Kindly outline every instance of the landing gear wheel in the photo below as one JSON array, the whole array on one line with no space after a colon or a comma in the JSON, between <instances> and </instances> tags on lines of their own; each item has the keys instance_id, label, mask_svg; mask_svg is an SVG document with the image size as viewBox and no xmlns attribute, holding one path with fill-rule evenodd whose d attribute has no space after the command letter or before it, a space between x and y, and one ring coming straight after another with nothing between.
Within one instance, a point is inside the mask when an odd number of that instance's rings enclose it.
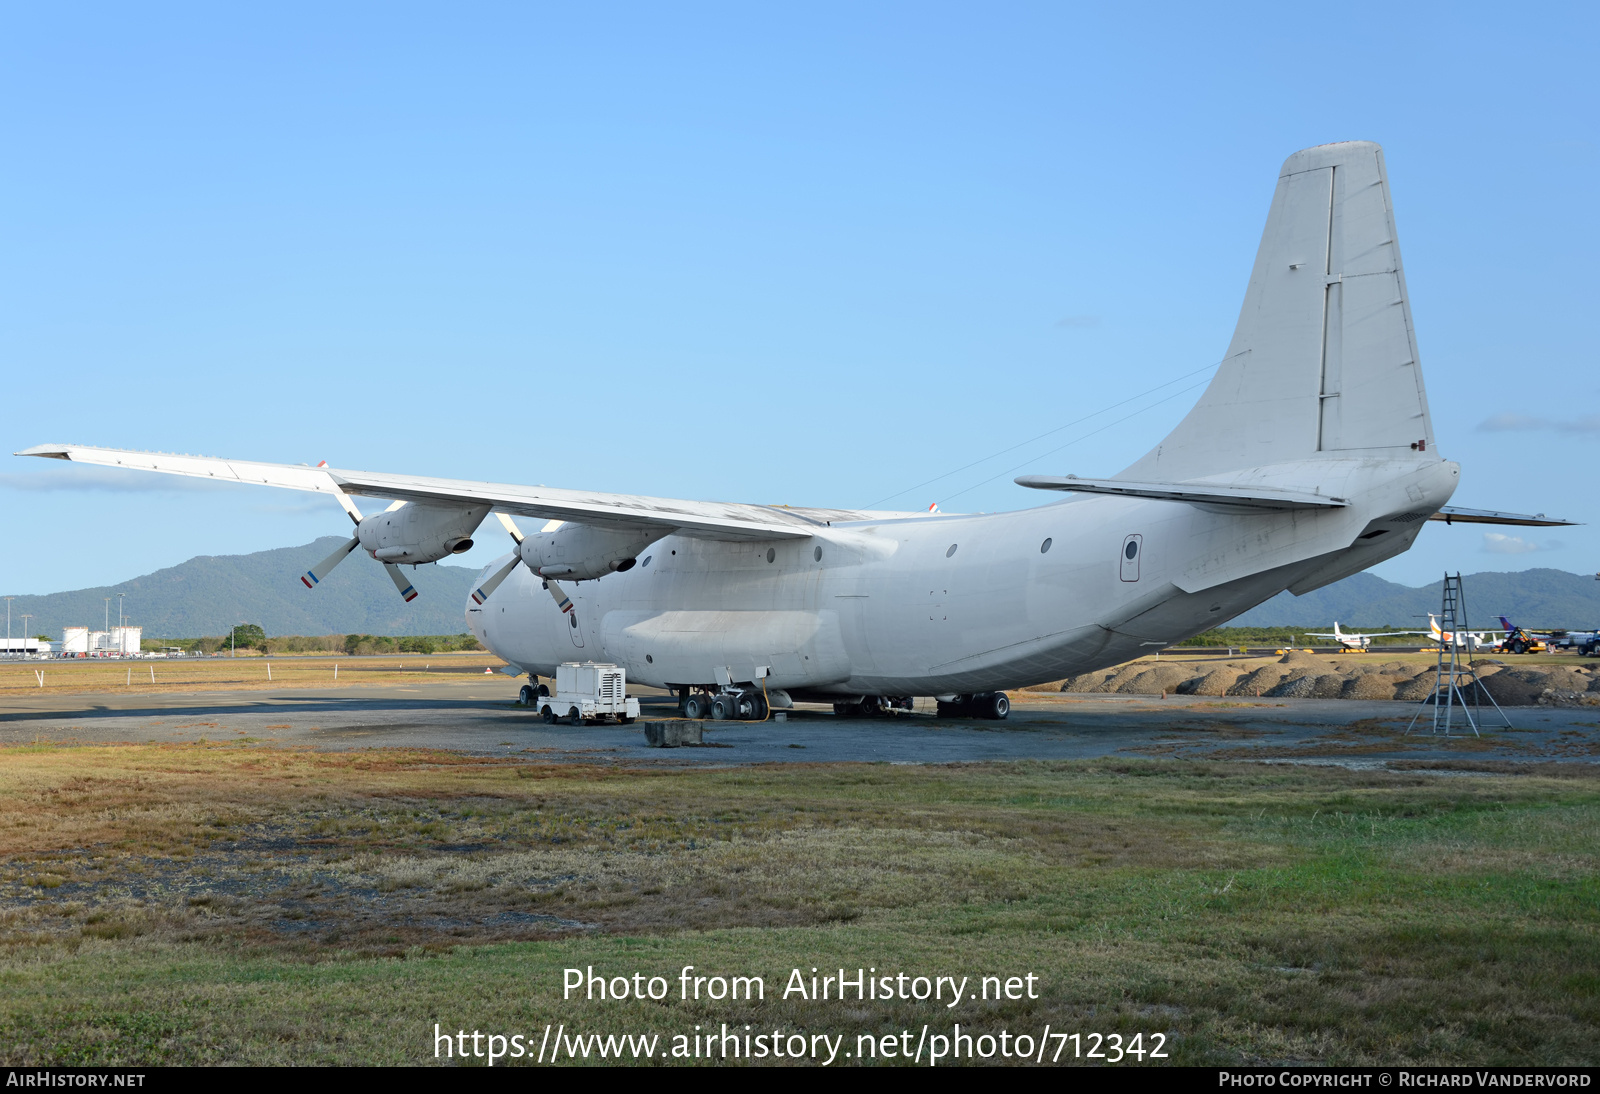
<instances>
[{"instance_id":1,"label":"landing gear wheel","mask_svg":"<svg viewBox=\"0 0 1600 1094\"><path fill-rule=\"evenodd\" d=\"M739 696L734 701L734 707L737 717L741 720L757 720L760 716L758 709L759 705L759 698L753 699L749 696Z\"/></svg>"},{"instance_id":2,"label":"landing gear wheel","mask_svg":"<svg viewBox=\"0 0 1600 1094\"><path fill-rule=\"evenodd\" d=\"M549 697L550 691L548 685L542 684L537 685L537 696L541 698Z\"/></svg>"},{"instance_id":3,"label":"landing gear wheel","mask_svg":"<svg viewBox=\"0 0 1600 1094\"><path fill-rule=\"evenodd\" d=\"M710 706L710 715L713 720L730 720L738 715L733 697L720 695L712 699Z\"/></svg>"},{"instance_id":4,"label":"landing gear wheel","mask_svg":"<svg viewBox=\"0 0 1600 1094\"><path fill-rule=\"evenodd\" d=\"M529 685L524 685L520 688L518 701L519 705L528 706L533 706L536 700L537 696L533 687Z\"/></svg>"},{"instance_id":5,"label":"landing gear wheel","mask_svg":"<svg viewBox=\"0 0 1600 1094\"><path fill-rule=\"evenodd\" d=\"M578 726L582 724L583 720L581 712L578 707L574 706L569 709L567 717L568 724L574 726Z\"/></svg>"},{"instance_id":6,"label":"landing gear wheel","mask_svg":"<svg viewBox=\"0 0 1600 1094\"><path fill-rule=\"evenodd\" d=\"M951 701L936 701L936 714L940 717L957 717L963 714L965 705L961 699Z\"/></svg>"},{"instance_id":7,"label":"landing gear wheel","mask_svg":"<svg viewBox=\"0 0 1600 1094\"><path fill-rule=\"evenodd\" d=\"M683 701L683 711L685 719L696 720L705 719L709 713L709 704L704 696L698 695L691 695Z\"/></svg>"},{"instance_id":8,"label":"landing gear wheel","mask_svg":"<svg viewBox=\"0 0 1600 1094\"><path fill-rule=\"evenodd\" d=\"M545 705L542 710L541 714L543 722L550 725L556 724L557 719L556 714L551 706Z\"/></svg>"},{"instance_id":9,"label":"landing gear wheel","mask_svg":"<svg viewBox=\"0 0 1600 1094\"><path fill-rule=\"evenodd\" d=\"M996 692L983 697L980 707L981 717L992 720L1003 720L1008 717L1011 705L1007 696L1001 692Z\"/></svg>"}]
</instances>

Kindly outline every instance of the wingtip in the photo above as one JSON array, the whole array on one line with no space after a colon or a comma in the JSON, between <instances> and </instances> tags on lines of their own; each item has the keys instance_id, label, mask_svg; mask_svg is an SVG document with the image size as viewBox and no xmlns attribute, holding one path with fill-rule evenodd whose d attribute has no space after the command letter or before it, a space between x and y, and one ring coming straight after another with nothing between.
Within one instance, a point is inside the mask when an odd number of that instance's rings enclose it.
<instances>
[{"instance_id":1,"label":"wingtip","mask_svg":"<svg viewBox=\"0 0 1600 1094\"><path fill-rule=\"evenodd\" d=\"M32 456L67 460L71 458L68 446L57 444L40 444L12 453L16 456Z\"/></svg>"}]
</instances>

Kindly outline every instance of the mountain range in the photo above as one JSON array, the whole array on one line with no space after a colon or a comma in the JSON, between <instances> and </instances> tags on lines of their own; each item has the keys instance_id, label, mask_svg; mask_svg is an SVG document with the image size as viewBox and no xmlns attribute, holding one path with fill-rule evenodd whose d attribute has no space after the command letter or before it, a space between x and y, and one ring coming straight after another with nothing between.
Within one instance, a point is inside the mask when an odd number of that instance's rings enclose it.
<instances>
[{"instance_id":1,"label":"mountain range","mask_svg":"<svg viewBox=\"0 0 1600 1094\"><path fill-rule=\"evenodd\" d=\"M273 636L359 633L394 636L464 633L464 607L477 570L458 566L423 566L403 571L420 593L411 604L404 603L381 567L362 557L352 557L312 591L304 589L298 577L340 545L337 537L325 537L305 545L234 556L204 556L113 586L15 598L11 606L12 635L23 635L21 614L29 613L28 631L59 638L65 626L103 627L110 597L110 619L116 620L118 594L125 594L124 608L132 624L142 626L146 637L189 638L224 634L237 622L257 623ZM1426 613L1439 611L1442 582L1414 589L1363 572L1297 598L1285 592L1230 622L1238 626L1328 627L1336 620L1349 627L1426 626ZM1470 624L1490 628L1502 613L1523 626L1558 628L1600 627L1600 580L1549 568L1514 573L1484 572L1463 579Z\"/></svg>"},{"instance_id":2,"label":"mountain range","mask_svg":"<svg viewBox=\"0 0 1600 1094\"><path fill-rule=\"evenodd\" d=\"M1389 582L1368 573L1360 573L1299 597L1284 592L1231 621L1234 626L1329 627L1335 619L1345 627L1427 627L1427 613L1440 611L1443 580L1418 589ZM1600 582L1593 576L1551 569L1533 569L1515 573L1487 572L1463 576L1463 594L1468 624L1476 628L1498 628L1498 616L1504 615L1517 625L1538 628L1594 628L1600 625Z\"/></svg>"},{"instance_id":3,"label":"mountain range","mask_svg":"<svg viewBox=\"0 0 1600 1094\"><path fill-rule=\"evenodd\" d=\"M339 566L313 590L306 589L298 578L344 542L336 537L324 537L304 545L240 555L202 556L117 585L36 596L17 596L11 605L12 634L22 636L22 613L32 614L27 630L59 639L65 626L104 627L107 616L116 625L119 593L130 624L144 627L144 637L189 638L227 634L236 622L257 623L271 636L355 633L394 636L465 633L465 603L477 570L459 566L430 565L402 569L420 595L409 604L404 602L382 567L358 552Z\"/></svg>"}]
</instances>

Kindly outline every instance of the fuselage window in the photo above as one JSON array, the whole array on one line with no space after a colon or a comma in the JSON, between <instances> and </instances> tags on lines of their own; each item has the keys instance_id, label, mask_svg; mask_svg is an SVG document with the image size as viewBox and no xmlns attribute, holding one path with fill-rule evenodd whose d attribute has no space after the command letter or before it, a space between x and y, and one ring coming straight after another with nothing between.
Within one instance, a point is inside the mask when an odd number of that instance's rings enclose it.
<instances>
[{"instance_id":1,"label":"fuselage window","mask_svg":"<svg viewBox=\"0 0 1600 1094\"><path fill-rule=\"evenodd\" d=\"M1047 537L1042 543L1040 549L1041 554L1046 553L1049 551L1052 545L1053 539Z\"/></svg>"},{"instance_id":2,"label":"fuselage window","mask_svg":"<svg viewBox=\"0 0 1600 1094\"><path fill-rule=\"evenodd\" d=\"M1124 553L1126 558L1131 561L1137 556L1138 550L1138 542L1131 540L1126 545Z\"/></svg>"},{"instance_id":3,"label":"fuselage window","mask_svg":"<svg viewBox=\"0 0 1600 1094\"><path fill-rule=\"evenodd\" d=\"M951 544L947 550L946 555L947 558L952 557L956 552L959 544Z\"/></svg>"},{"instance_id":4,"label":"fuselage window","mask_svg":"<svg viewBox=\"0 0 1600 1094\"><path fill-rule=\"evenodd\" d=\"M814 548L813 556L815 560L820 562L822 555L822 549L820 545Z\"/></svg>"},{"instance_id":5,"label":"fuselage window","mask_svg":"<svg viewBox=\"0 0 1600 1094\"><path fill-rule=\"evenodd\" d=\"M646 556L640 563L641 568L648 567L650 563L653 556Z\"/></svg>"},{"instance_id":6,"label":"fuselage window","mask_svg":"<svg viewBox=\"0 0 1600 1094\"><path fill-rule=\"evenodd\" d=\"M770 547L766 553L766 559L769 564L775 560L775 549Z\"/></svg>"}]
</instances>

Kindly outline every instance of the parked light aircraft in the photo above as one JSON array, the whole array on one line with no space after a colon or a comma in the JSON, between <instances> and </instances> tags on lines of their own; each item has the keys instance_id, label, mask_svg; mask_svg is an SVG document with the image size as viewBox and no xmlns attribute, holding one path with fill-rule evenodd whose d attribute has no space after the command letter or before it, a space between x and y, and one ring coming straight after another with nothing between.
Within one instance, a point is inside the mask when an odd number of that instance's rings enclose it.
<instances>
[{"instance_id":1,"label":"parked light aircraft","mask_svg":"<svg viewBox=\"0 0 1600 1094\"><path fill-rule=\"evenodd\" d=\"M1434 613L1428 613L1429 625L1428 633L1434 642L1444 645L1455 644L1466 650L1482 652L1500 649L1501 639L1489 636L1501 633L1492 630L1480 631L1443 631Z\"/></svg>"},{"instance_id":2,"label":"parked light aircraft","mask_svg":"<svg viewBox=\"0 0 1600 1094\"><path fill-rule=\"evenodd\" d=\"M1370 645L1373 637L1382 636L1410 635L1426 633L1422 631L1389 631L1366 634L1355 632L1342 632L1339 623L1335 620L1332 633L1307 633L1307 637L1335 639L1341 647L1357 652L1365 651Z\"/></svg>"},{"instance_id":3,"label":"parked light aircraft","mask_svg":"<svg viewBox=\"0 0 1600 1094\"><path fill-rule=\"evenodd\" d=\"M527 673L550 677L561 662L594 659L619 662L635 682L677 690L684 713L758 717L798 699L832 701L842 713L873 713L932 695L943 712L1005 717L1010 689L1108 666L1207 630L1286 589L1301 595L1406 551L1428 520L1547 525L1566 522L1445 507L1458 485L1459 467L1436 452L1381 150L1375 143L1351 142L1304 149L1284 162L1229 352L1194 409L1146 455L1111 478L1027 475L1020 486L1074 495L1038 508L990 514L894 513L714 503L58 445L32 447L21 454L329 493L356 523L355 536L304 577L313 586L358 546L384 565L409 600L409 584L397 566L433 562L468 548L491 511L509 531L513 550L484 570L466 609L469 627L487 647ZM353 498L386 498L404 504L363 517ZM514 517L546 522L525 534Z\"/></svg>"}]
</instances>

